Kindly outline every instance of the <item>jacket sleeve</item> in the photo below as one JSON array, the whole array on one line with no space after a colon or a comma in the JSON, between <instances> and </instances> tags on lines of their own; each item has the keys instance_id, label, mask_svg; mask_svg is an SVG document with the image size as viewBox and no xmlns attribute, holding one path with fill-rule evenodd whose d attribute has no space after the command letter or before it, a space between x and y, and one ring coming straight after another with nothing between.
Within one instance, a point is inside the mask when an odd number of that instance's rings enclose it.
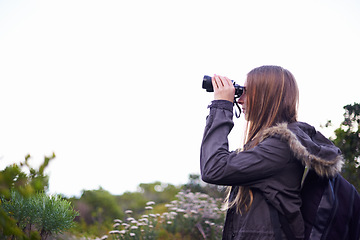
<instances>
[{"instance_id":1,"label":"jacket sleeve","mask_svg":"<svg viewBox=\"0 0 360 240\"><path fill-rule=\"evenodd\" d=\"M232 108L232 103L228 101L216 100L209 107L211 112L208 116L201 146L200 163L202 180L206 182L219 185L236 185L253 186L264 181L281 170L291 158L291 154L290 149L287 143L282 141L276 137L269 137L250 150L241 152L229 151L228 140L228 136L234 124L232 120L233 115Z\"/></svg>"}]
</instances>

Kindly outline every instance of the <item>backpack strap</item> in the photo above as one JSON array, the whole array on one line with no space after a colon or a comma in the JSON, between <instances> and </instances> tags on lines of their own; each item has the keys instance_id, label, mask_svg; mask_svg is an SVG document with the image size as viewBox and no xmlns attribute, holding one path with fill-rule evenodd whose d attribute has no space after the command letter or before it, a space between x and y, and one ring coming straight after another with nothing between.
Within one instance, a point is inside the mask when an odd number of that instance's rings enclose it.
<instances>
[{"instance_id":1,"label":"backpack strap","mask_svg":"<svg viewBox=\"0 0 360 240\"><path fill-rule=\"evenodd\" d=\"M313 227L310 235L310 239L319 239L325 234L326 235L327 230L334 216L334 214L336 210L337 200L335 196L334 187L334 179L329 179L326 187L324 191L319 205L317 210L315 224Z\"/></svg>"}]
</instances>

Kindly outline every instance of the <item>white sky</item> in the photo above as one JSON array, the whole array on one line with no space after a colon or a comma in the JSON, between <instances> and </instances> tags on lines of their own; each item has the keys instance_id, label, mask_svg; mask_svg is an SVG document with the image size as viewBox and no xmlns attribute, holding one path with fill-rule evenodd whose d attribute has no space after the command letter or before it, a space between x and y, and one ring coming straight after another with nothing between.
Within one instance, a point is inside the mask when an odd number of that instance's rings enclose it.
<instances>
[{"instance_id":1,"label":"white sky","mask_svg":"<svg viewBox=\"0 0 360 240\"><path fill-rule=\"evenodd\" d=\"M290 70L296 76L300 90L300 120L308 122L316 127L330 119L338 126L343 118L343 105L359 102L360 73L359 68L360 44L360 2L347 0L258 1L196 0L132 0L104 1L78 0L40 1L0 0L0 169L13 162L20 162L29 152L32 156L30 164L37 166L43 159L44 155L57 154L48 169L50 180L50 192L79 196L82 190L96 189L100 186L114 194L136 190L137 184L159 181L175 184L187 183L189 173L199 173L199 152L208 104L214 96L201 89L202 75L223 74L242 84L247 74L252 68L267 64L280 65ZM241 121L235 119L236 125L230 138L232 150L240 145ZM331 131L324 134L330 137Z\"/></svg>"}]
</instances>

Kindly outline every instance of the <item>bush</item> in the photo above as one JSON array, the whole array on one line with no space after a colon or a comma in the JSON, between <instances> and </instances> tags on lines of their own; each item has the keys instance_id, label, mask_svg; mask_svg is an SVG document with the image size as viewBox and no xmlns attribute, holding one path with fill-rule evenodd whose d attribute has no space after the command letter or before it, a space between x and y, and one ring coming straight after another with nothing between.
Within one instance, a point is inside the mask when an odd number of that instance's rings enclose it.
<instances>
[{"instance_id":1,"label":"bush","mask_svg":"<svg viewBox=\"0 0 360 240\"><path fill-rule=\"evenodd\" d=\"M55 158L55 153L52 156L44 158L44 162L37 170L31 167L28 162L30 158L30 154L26 156L24 161L19 164L13 164L0 171L0 196L2 200L0 203L0 239L7 239L10 237L13 239L40 239L39 233L32 233L28 238L20 227L19 223L8 213L15 213L13 212L5 211L3 207L3 203L10 200L12 197L16 197L12 191L16 191L21 197L28 197L40 191L44 191L48 185L48 177L44 173L45 168L46 168L51 160ZM22 211L17 212L17 218L22 219L26 215L24 208ZM29 174L23 173L23 168L27 168ZM17 206L22 210L22 206Z\"/></svg>"},{"instance_id":2,"label":"bush","mask_svg":"<svg viewBox=\"0 0 360 240\"><path fill-rule=\"evenodd\" d=\"M220 210L222 200L213 198L206 194L202 193L195 193L188 191L186 192L178 192L177 199L165 205L169 211L162 213L154 213L152 207L155 203L151 201L147 203L145 209L148 213L143 215L138 219L131 217L133 211L129 210L125 212L128 216L125 220L116 219L114 222L113 230L109 232L110 238L123 240L132 239L217 239L221 238L223 222L224 222L225 212ZM108 238L107 234L100 239Z\"/></svg>"},{"instance_id":3,"label":"bush","mask_svg":"<svg viewBox=\"0 0 360 240\"><path fill-rule=\"evenodd\" d=\"M50 235L61 232L68 229L73 225L73 221L77 213L73 209L68 201L63 199L59 196L48 196L44 193L48 186L48 177L43 173L51 160L55 158L55 153L52 156L44 158L44 162L40 165L39 169L32 168L29 164L30 155L26 156L24 161L19 164L13 164L0 171L0 239L11 239L34 240L45 239ZM28 175L22 170L26 168Z\"/></svg>"},{"instance_id":4,"label":"bush","mask_svg":"<svg viewBox=\"0 0 360 240\"><path fill-rule=\"evenodd\" d=\"M169 213L164 213L166 224L164 227L167 231L174 234L179 233L184 237L190 237L190 239L220 239L225 216L225 212L221 210L222 199L215 199L204 193L180 192L177 196L178 200L173 201L167 205L170 211Z\"/></svg>"},{"instance_id":5,"label":"bush","mask_svg":"<svg viewBox=\"0 0 360 240\"><path fill-rule=\"evenodd\" d=\"M68 201L57 196L48 196L44 193L38 193L26 198L16 191L12 191L9 201L2 197L0 208L16 221L16 224L29 238L34 231L39 233L41 239L45 239L49 236L55 233L59 233L72 227L74 218L78 215L72 208Z\"/></svg>"}]
</instances>

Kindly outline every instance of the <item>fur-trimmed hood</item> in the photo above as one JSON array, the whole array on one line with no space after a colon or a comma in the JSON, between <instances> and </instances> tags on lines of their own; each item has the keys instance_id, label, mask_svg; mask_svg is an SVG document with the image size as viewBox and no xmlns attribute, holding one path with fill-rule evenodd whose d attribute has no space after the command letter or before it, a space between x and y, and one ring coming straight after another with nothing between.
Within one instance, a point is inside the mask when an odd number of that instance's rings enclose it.
<instances>
[{"instance_id":1,"label":"fur-trimmed hood","mask_svg":"<svg viewBox=\"0 0 360 240\"><path fill-rule=\"evenodd\" d=\"M341 171L343 160L340 149L336 147L333 143L314 128L306 123L300 122L289 123L282 123L267 129L261 134L260 142L268 137L278 135L283 140L287 141L295 157L301 161L303 165L315 171L319 176L332 177Z\"/></svg>"}]
</instances>

